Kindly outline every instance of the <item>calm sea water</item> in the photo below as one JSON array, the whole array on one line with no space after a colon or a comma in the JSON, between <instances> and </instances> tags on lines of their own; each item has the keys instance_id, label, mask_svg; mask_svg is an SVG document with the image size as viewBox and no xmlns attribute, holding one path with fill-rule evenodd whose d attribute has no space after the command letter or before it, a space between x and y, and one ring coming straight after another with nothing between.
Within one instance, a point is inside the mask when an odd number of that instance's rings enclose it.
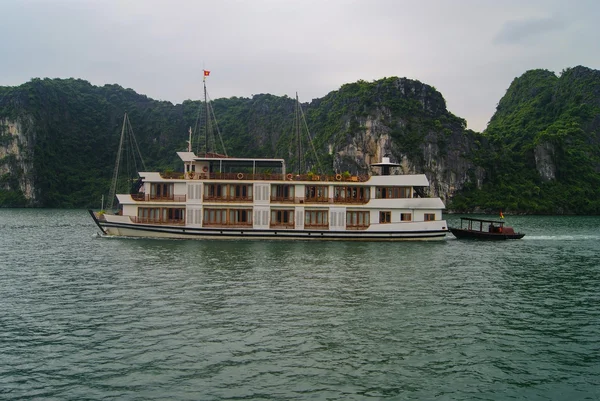
<instances>
[{"instance_id":1,"label":"calm sea water","mask_svg":"<svg viewBox=\"0 0 600 401\"><path fill-rule=\"evenodd\" d=\"M522 240L497 243L460 241L449 235L446 241L433 243L386 243L146 240L102 238L85 210L8 210L0 210L0 398L15 400L227 400L514 399L565 400L600 399L600 217L507 217L507 221L528 235Z\"/></svg>"}]
</instances>

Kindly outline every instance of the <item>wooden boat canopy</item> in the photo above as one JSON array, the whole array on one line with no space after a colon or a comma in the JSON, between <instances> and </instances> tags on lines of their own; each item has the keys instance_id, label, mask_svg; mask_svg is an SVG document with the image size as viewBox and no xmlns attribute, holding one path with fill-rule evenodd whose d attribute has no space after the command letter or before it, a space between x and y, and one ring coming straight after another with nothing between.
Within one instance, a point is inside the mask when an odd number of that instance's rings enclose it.
<instances>
[{"instance_id":1,"label":"wooden boat canopy","mask_svg":"<svg viewBox=\"0 0 600 401\"><path fill-rule=\"evenodd\" d=\"M492 220L473 218L465 217L461 217L461 227L464 221L468 222L469 225L472 225L472 222L478 222L492 224L497 224L500 226L504 226L505 222L504 221L496 220Z\"/></svg>"}]
</instances>

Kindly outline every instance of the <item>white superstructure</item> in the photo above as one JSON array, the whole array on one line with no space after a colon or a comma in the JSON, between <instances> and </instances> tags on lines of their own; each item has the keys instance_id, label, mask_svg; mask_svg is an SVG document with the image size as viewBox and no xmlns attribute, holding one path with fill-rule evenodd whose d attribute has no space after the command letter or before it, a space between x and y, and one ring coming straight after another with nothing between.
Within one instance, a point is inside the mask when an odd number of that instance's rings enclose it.
<instances>
[{"instance_id":1,"label":"white superstructure","mask_svg":"<svg viewBox=\"0 0 600 401\"><path fill-rule=\"evenodd\" d=\"M117 195L121 210L117 215L90 212L105 235L176 238L243 238L394 241L403 240L444 239L448 227L441 212L445 207L441 199L425 197L425 189L430 185L425 175L389 175L390 169L396 166L386 158L373 166L380 168L382 175L356 176L337 174L333 176L315 175L299 175L287 172L284 159L263 159L237 158L215 155L201 157L189 152L177 152L184 165L184 172L167 175L156 172L139 172L142 182L139 193Z\"/></svg>"}]
</instances>

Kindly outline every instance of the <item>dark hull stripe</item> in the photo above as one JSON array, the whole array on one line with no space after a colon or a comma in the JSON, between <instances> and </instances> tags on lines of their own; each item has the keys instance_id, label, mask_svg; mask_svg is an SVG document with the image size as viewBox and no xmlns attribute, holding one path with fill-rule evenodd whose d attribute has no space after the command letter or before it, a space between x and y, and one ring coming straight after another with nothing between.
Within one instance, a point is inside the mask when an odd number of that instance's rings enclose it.
<instances>
[{"instance_id":1,"label":"dark hull stripe","mask_svg":"<svg viewBox=\"0 0 600 401\"><path fill-rule=\"evenodd\" d=\"M423 231L412 231L370 232L358 231L354 232L305 230L286 230L264 229L257 229L197 228L165 226L158 226L134 224L101 222L97 221L98 225L106 235L106 233L103 227L110 227L152 232L183 235L193 237L211 236L245 238L262 238L266 237L277 238L287 238L294 239L298 238L311 239L403 239L440 238L446 235L447 230Z\"/></svg>"},{"instance_id":2,"label":"dark hull stripe","mask_svg":"<svg viewBox=\"0 0 600 401\"><path fill-rule=\"evenodd\" d=\"M487 240L500 240L515 239L519 239L523 238L526 234L515 233L517 234L511 234L493 233L478 231L450 228L451 233L458 238L478 239Z\"/></svg>"}]
</instances>

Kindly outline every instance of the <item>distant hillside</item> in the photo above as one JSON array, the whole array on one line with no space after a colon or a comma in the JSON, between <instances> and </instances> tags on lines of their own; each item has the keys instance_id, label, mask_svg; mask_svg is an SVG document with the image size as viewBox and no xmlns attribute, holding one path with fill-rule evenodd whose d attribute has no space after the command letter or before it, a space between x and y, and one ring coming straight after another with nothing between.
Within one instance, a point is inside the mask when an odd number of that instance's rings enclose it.
<instances>
[{"instance_id":1,"label":"distant hillside","mask_svg":"<svg viewBox=\"0 0 600 401\"><path fill-rule=\"evenodd\" d=\"M453 199L453 208L471 210L475 205L485 209L500 209L531 213L561 214L565 213L600 214L600 71L580 66L564 70L559 77L546 70L529 71L513 81L504 97L500 100L496 111L483 135L486 145L472 155L472 162L486 171L485 183L479 188L467 185L463 193Z\"/></svg>"},{"instance_id":2,"label":"distant hillside","mask_svg":"<svg viewBox=\"0 0 600 401\"><path fill-rule=\"evenodd\" d=\"M114 165L124 111L129 112L137 132L146 157L156 161L155 165L165 164L173 157L170 151L176 147L176 132L184 132L183 117L184 107L156 101L115 85L96 87L83 80L35 79L18 87L10 88L0 88L0 203L50 207L68 207L85 206L98 199L108 188Z\"/></svg>"},{"instance_id":3,"label":"distant hillside","mask_svg":"<svg viewBox=\"0 0 600 401\"><path fill-rule=\"evenodd\" d=\"M123 113L127 112L149 169L182 169L175 152L186 148L188 126L195 126L200 106L199 101L187 101L179 105L153 100L117 85L97 87L78 79L35 79L18 87L0 87L0 206L78 207L97 206L103 193L107 195L117 150ZM432 193L446 197L449 192L462 186L467 176L465 164L460 155L469 150L469 136L465 130L465 121L447 112L443 96L430 86L403 78L388 78L370 83L362 81L346 85L311 103L302 105L317 153L317 158L307 151L312 148L305 142L307 168L327 172L366 172L370 163L378 162L385 153L403 164L403 171L425 173L430 177ZM216 99L212 104L229 155L284 157L291 169L296 165L295 136L293 128L295 100L261 93L251 98Z\"/></svg>"},{"instance_id":4,"label":"distant hillside","mask_svg":"<svg viewBox=\"0 0 600 401\"><path fill-rule=\"evenodd\" d=\"M529 71L513 81L484 133L467 130L465 121L449 112L443 97L435 88L415 80L393 77L370 82L361 81L347 84L323 97L302 105L317 155L306 142L302 143L304 168L314 171L364 173L385 154L402 166L397 173L425 173L430 181L429 193L442 197L451 212L563 213L600 214L600 72L582 66L564 70L559 76L545 70ZM35 79L17 87L0 87L0 206L69 207L98 207L101 196L108 193L119 140L123 115L127 112L148 168L152 170L183 169L175 152L186 149L189 127L196 127L201 102L189 100L177 105L152 99L116 85L95 86L78 79ZM295 99L262 94L247 98L216 99L212 104L228 155L243 156L285 157L291 171L298 168L296 135L293 130Z\"/></svg>"}]
</instances>

